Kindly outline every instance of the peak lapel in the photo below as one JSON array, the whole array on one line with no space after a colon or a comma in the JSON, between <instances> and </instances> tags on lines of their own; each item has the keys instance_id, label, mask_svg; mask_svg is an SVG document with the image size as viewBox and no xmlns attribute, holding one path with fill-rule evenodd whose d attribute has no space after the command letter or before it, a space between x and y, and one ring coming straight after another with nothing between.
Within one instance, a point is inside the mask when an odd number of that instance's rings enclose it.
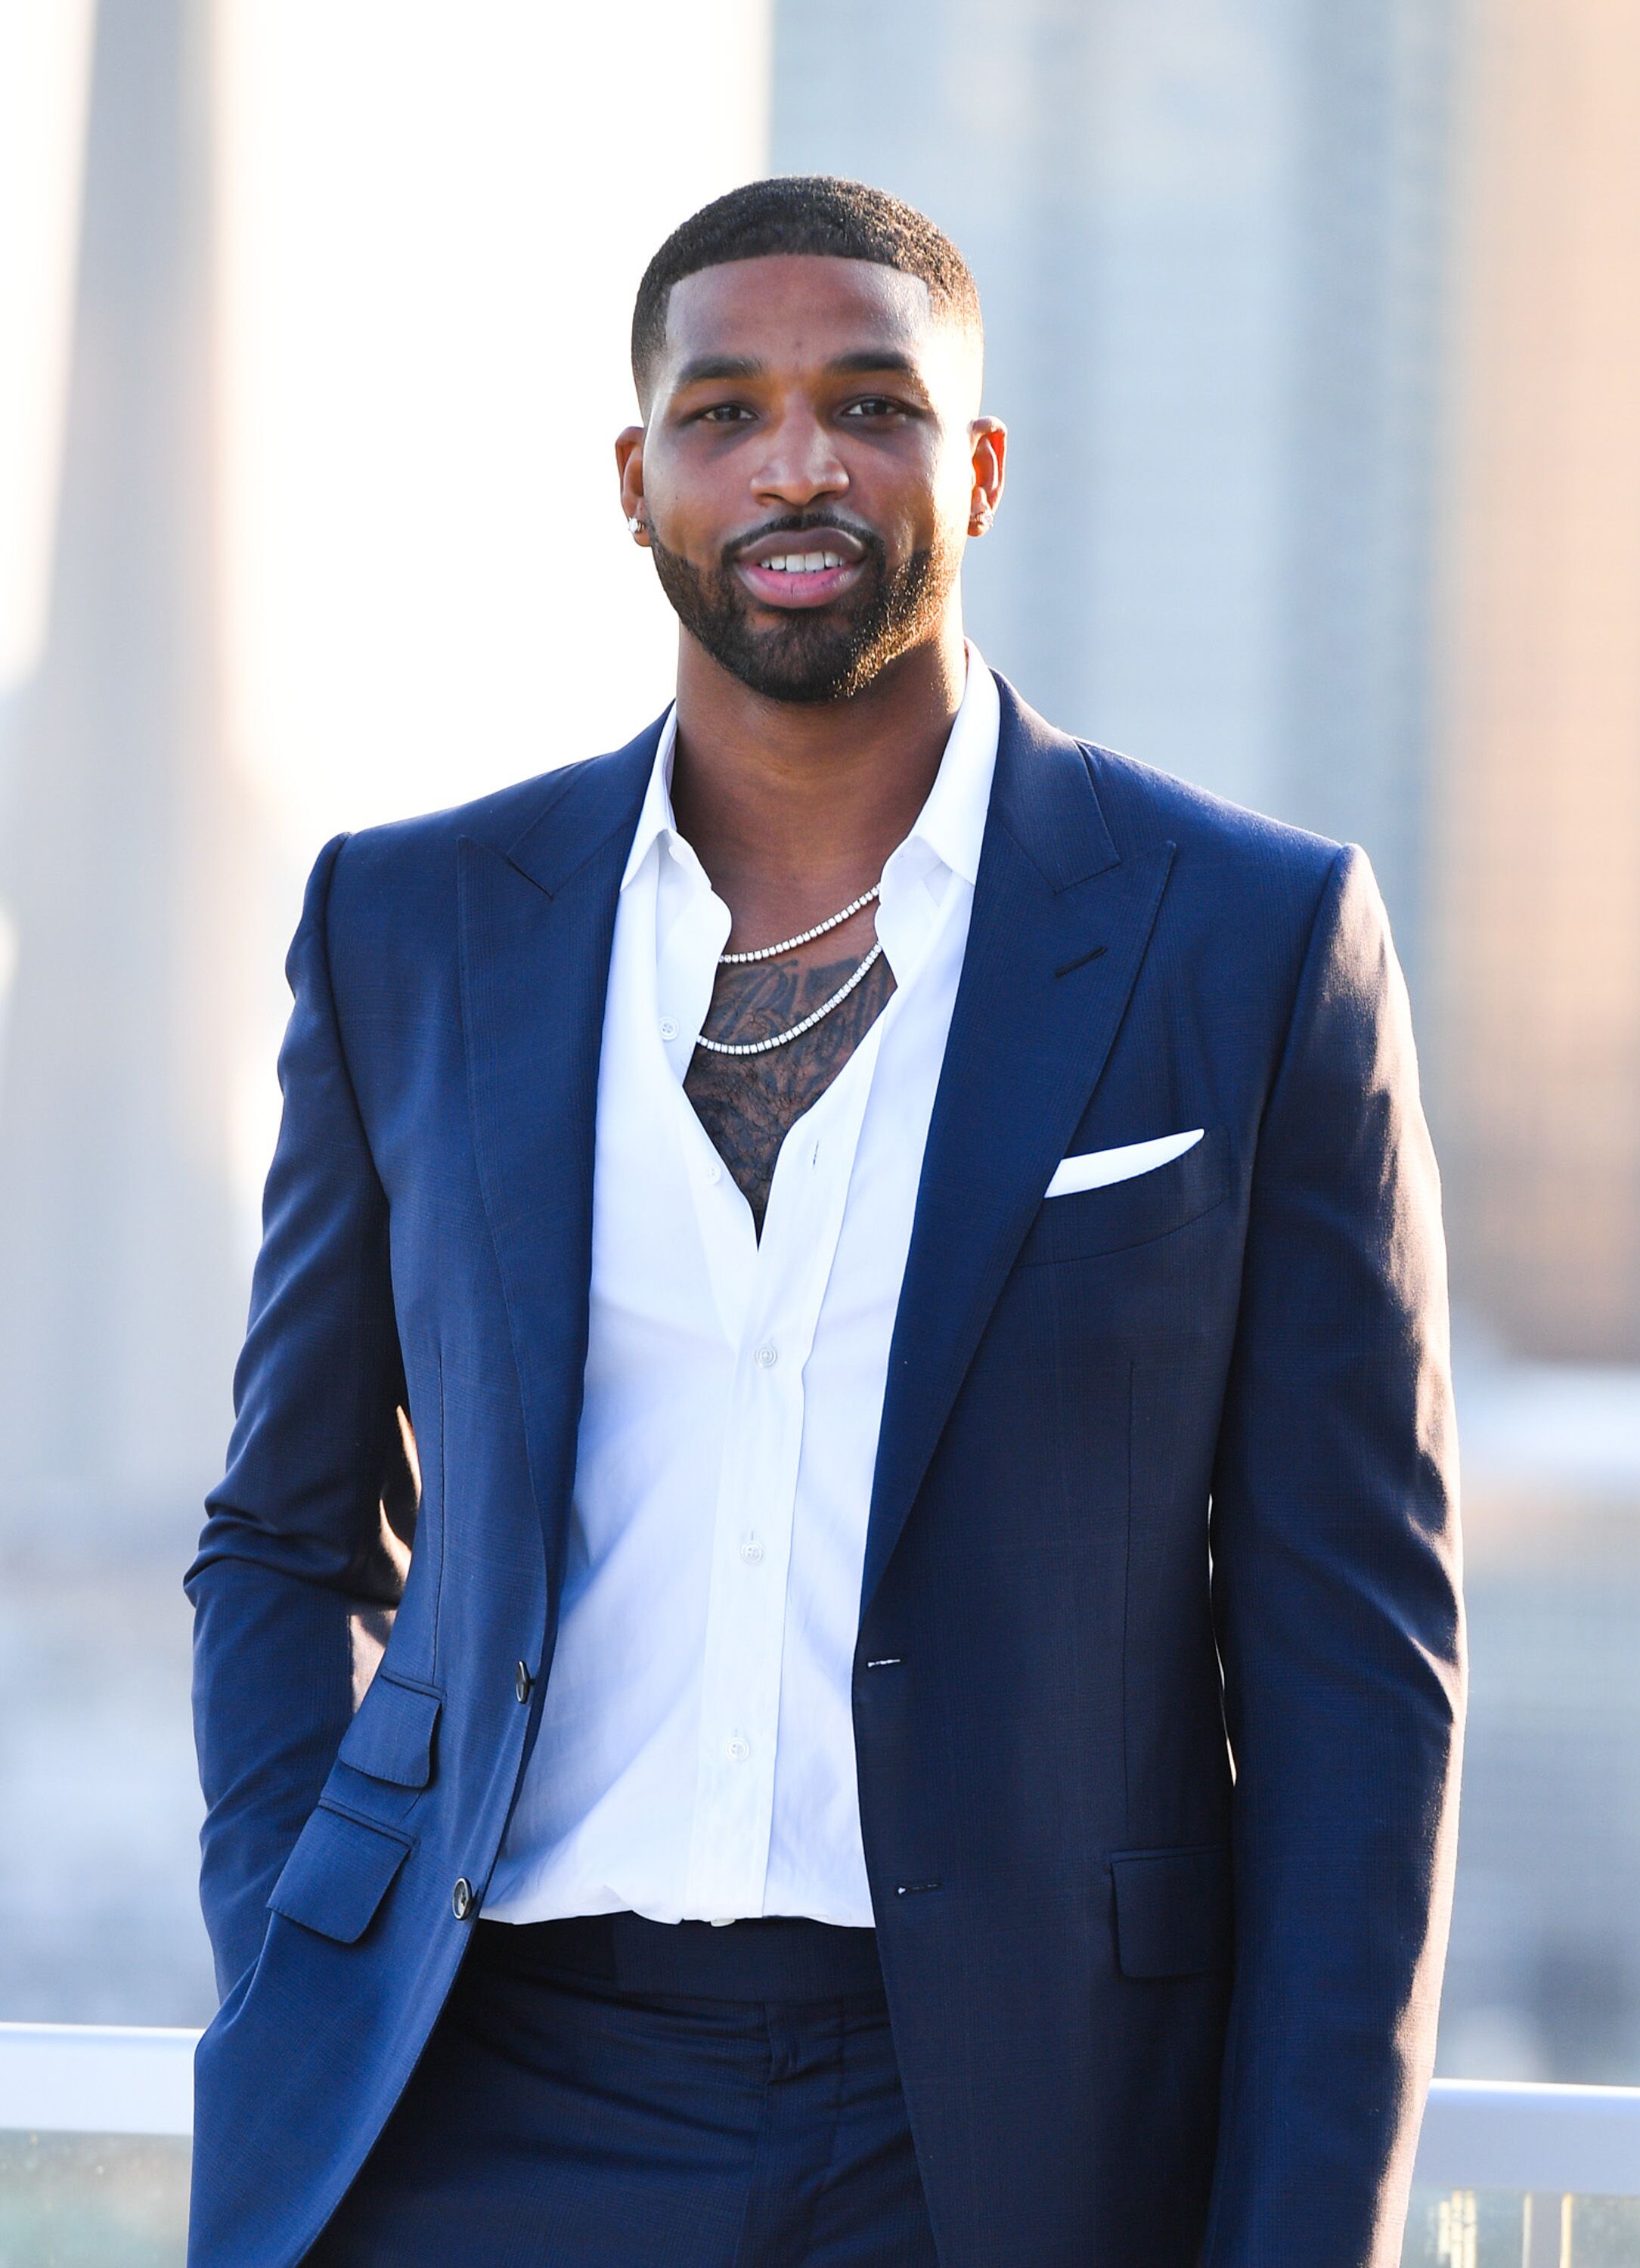
<instances>
[{"instance_id":1,"label":"peak lapel","mask_svg":"<svg viewBox=\"0 0 1640 2268\"><path fill-rule=\"evenodd\" d=\"M620 880L659 737L658 724L614 756L569 768L526 833L505 849L464 837L458 845L462 1000L475 1157L508 1316L523 1403L531 1472L555 1581L564 1513L573 1483L587 1329L596 1097L604 1004Z\"/></svg>"},{"instance_id":2,"label":"peak lapel","mask_svg":"<svg viewBox=\"0 0 1640 2268\"><path fill-rule=\"evenodd\" d=\"M996 771L961 980L931 1125L890 1359L861 1591L864 1610L890 1557L966 1369L1023 1238L1099 1078L1141 965L1172 858L1171 844L1119 859L1103 821L1087 760L1076 744L1046 725L1001 680L1003 711Z\"/></svg>"}]
</instances>

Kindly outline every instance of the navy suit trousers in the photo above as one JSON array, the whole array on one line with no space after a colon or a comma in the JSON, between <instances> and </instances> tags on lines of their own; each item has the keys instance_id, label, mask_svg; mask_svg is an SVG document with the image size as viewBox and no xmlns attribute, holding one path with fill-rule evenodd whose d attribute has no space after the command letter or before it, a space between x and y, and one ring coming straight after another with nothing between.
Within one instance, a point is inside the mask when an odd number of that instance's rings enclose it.
<instances>
[{"instance_id":1,"label":"navy suit trousers","mask_svg":"<svg viewBox=\"0 0 1640 2268\"><path fill-rule=\"evenodd\" d=\"M869 1934L801 1924L669 1930L625 1918L524 1928L484 1923L407 2092L306 2268L445 2268L460 2260L491 2268L935 2268L935 2251ZM676 1981L669 1948L682 1943L689 1993L648 1990L649 1977ZM812 1950L829 1940L859 1940L840 1962Z\"/></svg>"}]
</instances>

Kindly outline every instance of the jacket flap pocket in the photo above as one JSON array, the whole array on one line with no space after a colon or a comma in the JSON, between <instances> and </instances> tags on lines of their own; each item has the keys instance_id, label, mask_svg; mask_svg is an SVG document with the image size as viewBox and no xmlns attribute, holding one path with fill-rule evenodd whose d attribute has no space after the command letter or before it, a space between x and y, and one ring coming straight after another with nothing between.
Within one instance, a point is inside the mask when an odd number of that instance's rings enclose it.
<instances>
[{"instance_id":1,"label":"jacket flap pocket","mask_svg":"<svg viewBox=\"0 0 1640 2268\"><path fill-rule=\"evenodd\" d=\"M1118 1251L1165 1236L1216 1207L1230 1191L1230 1146L1224 1128L1208 1129L1202 1138L1165 1164L1115 1182L1045 1200L1018 1255L1021 1264L1033 1264Z\"/></svg>"},{"instance_id":2,"label":"jacket flap pocket","mask_svg":"<svg viewBox=\"0 0 1640 2268\"><path fill-rule=\"evenodd\" d=\"M1229 1967L1232 1950L1232 1884L1230 1845L1223 1845L1116 1854L1112 1857L1119 1966L1129 1977L1157 1977L1196 1974Z\"/></svg>"},{"instance_id":3,"label":"jacket flap pocket","mask_svg":"<svg viewBox=\"0 0 1640 2268\"><path fill-rule=\"evenodd\" d=\"M376 1779L412 1789L426 1787L432 1779L433 1734L441 1706L441 1696L433 1689L408 1683L383 1669L375 1675L339 1747L338 1761Z\"/></svg>"},{"instance_id":4,"label":"jacket flap pocket","mask_svg":"<svg viewBox=\"0 0 1640 2268\"><path fill-rule=\"evenodd\" d=\"M321 1805L310 1816L268 1901L270 1910L344 1944L356 1941L367 1928L411 1847L410 1838Z\"/></svg>"}]
</instances>

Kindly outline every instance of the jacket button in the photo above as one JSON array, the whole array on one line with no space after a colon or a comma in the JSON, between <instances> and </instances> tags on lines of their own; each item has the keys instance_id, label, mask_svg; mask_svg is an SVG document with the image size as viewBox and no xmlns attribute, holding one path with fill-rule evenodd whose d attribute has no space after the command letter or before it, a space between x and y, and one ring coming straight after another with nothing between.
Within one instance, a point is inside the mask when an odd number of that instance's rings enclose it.
<instances>
[{"instance_id":1,"label":"jacket button","mask_svg":"<svg viewBox=\"0 0 1640 2268\"><path fill-rule=\"evenodd\" d=\"M528 1701L533 1683L533 1680L527 1664L521 1660L516 1663L514 1679L514 1690L518 1702L522 1705Z\"/></svg>"},{"instance_id":2,"label":"jacket button","mask_svg":"<svg viewBox=\"0 0 1640 2268\"><path fill-rule=\"evenodd\" d=\"M469 1881L465 1877L457 1880L452 1896L452 1911L457 1921L464 1921L469 1918L474 1909L474 1894Z\"/></svg>"}]
</instances>

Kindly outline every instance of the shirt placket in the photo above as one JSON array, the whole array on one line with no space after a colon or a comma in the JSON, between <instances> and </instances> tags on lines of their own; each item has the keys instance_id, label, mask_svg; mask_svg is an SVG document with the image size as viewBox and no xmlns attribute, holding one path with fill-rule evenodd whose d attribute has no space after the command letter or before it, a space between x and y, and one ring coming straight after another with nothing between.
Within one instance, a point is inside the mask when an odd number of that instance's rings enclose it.
<instances>
[{"instance_id":1,"label":"shirt placket","mask_svg":"<svg viewBox=\"0 0 1640 2268\"><path fill-rule=\"evenodd\" d=\"M751 1291L757 1239L749 1209L688 1100L683 1083L712 998L717 961L731 926L728 909L716 896L688 844L674 836L663 842L656 888L653 1003L650 1014L665 1059L664 1092L656 1096L659 1111L670 1114L684 1168L719 1322L730 1346L739 1344Z\"/></svg>"},{"instance_id":2,"label":"shirt placket","mask_svg":"<svg viewBox=\"0 0 1640 2268\"><path fill-rule=\"evenodd\" d=\"M788 1134L777 1163L736 1358L714 1528L702 1700L698 1787L686 1910L718 1919L762 1912L771 1835L790 1558L799 1489L805 1407L803 1377L838 1242L877 1043L875 1029L824 1097Z\"/></svg>"}]
</instances>

